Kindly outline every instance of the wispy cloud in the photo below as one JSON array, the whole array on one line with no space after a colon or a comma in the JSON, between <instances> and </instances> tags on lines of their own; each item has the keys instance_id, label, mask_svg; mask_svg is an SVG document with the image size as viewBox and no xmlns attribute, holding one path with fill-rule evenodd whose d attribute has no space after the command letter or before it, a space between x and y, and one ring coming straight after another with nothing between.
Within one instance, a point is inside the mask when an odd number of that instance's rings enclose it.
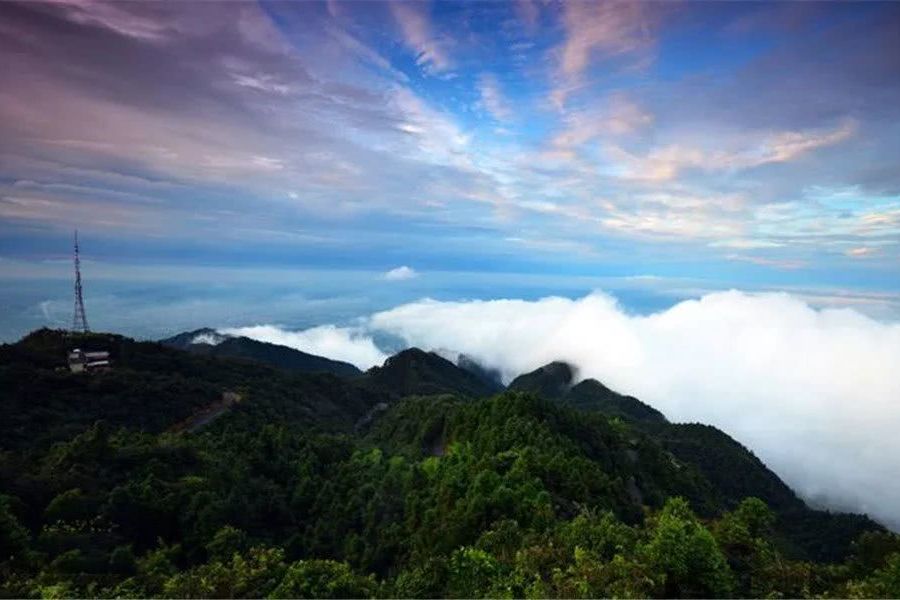
<instances>
[{"instance_id":1,"label":"wispy cloud","mask_svg":"<svg viewBox=\"0 0 900 600\"><path fill-rule=\"evenodd\" d=\"M416 278L419 274L413 269L405 265L391 269L384 274L384 279L388 281L404 281Z\"/></svg>"},{"instance_id":2,"label":"wispy cloud","mask_svg":"<svg viewBox=\"0 0 900 600\"><path fill-rule=\"evenodd\" d=\"M3 3L0 52L7 60L0 75L0 229L18 253L36 252L55 235L60 241L86 213L112 256L123 242L122 231L152 254L188 256L174 250L217 238L246 242L240 259L329 261L336 254L378 270L372 260L474 270L497 262L531 270L549 255L566 262L605 260L618 264L661 255L690 271L760 271L732 254L794 264L823 282L861 272L869 282L893 281L900 254L900 177L895 166L900 158L900 95L896 6L878 5L853 17L829 7L791 20L791 35L784 34L777 11L754 11L755 27L735 27L749 12L745 5L728 5L698 20L695 5L584 2L548 3L523 1L516 4L225 3ZM688 60L679 40L700 39ZM417 249L384 257L380 250L391 246ZM553 111L546 100L554 94L559 103ZM259 249L277 243L279 253Z\"/></svg>"},{"instance_id":3,"label":"wispy cloud","mask_svg":"<svg viewBox=\"0 0 900 600\"><path fill-rule=\"evenodd\" d=\"M493 74L485 73L480 76L478 89L480 94L481 103L485 110L498 121L507 121L511 119L513 115L513 111L501 90L497 79Z\"/></svg>"},{"instance_id":4,"label":"wispy cloud","mask_svg":"<svg viewBox=\"0 0 900 600\"><path fill-rule=\"evenodd\" d=\"M559 149L568 150L578 148L584 144L605 136L613 137L627 134L649 126L653 123L653 116L624 94L613 94L597 107L568 112L563 119L565 128L554 137L552 144Z\"/></svg>"},{"instance_id":5,"label":"wispy cloud","mask_svg":"<svg viewBox=\"0 0 900 600\"><path fill-rule=\"evenodd\" d=\"M404 41L415 56L416 63L422 67L428 72L440 72L448 70L452 65L449 55L445 47L446 41L437 37L433 30L428 12L430 5L424 2L392 2L390 5L392 13L403 34Z\"/></svg>"},{"instance_id":6,"label":"wispy cloud","mask_svg":"<svg viewBox=\"0 0 900 600\"><path fill-rule=\"evenodd\" d=\"M727 260L746 262L762 266L771 267L789 270L799 269L807 265L806 261L791 259L783 259L744 254L733 254L726 255Z\"/></svg>"},{"instance_id":7,"label":"wispy cloud","mask_svg":"<svg viewBox=\"0 0 900 600\"><path fill-rule=\"evenodd\" d=\"M851 248L845 251L846 255L852 258L862 258L869 257L877 253L879 249L875 248L863 246Z\"/></svg>"},{"instance_id":8,"label":"wispy cloud","mask_svg":"<svg viewBox=\"0 0 900 600\"><path fill-rule=\"evenodd\" d=\"M651 149L645 156L637 156L614 144L608 147L607 152L612 159L620 162L624 172L628 177L653 181L673 181L684 169L698 169L706 171L730 171L753 168L769 164L790 162L818 149L837 144L851 137L856 129L854 121L847 120L835 127L827 130L793 131L760 134L756 133L739 135L726 138L707 139L702 146L675 144ZM725 149L715 147L724 144L732 146Z\"/></svg>"},{"instance_id":9,"label":"wispy cloud","mask_svg":"<svg viewBox=\"0 0 900 600\"><path fill-rule=\"evenodd\" d=\"M634 60L645 60L655 41L651 25L653 16L648 5L637 2L568 2L563 4L562 22L564 27L564 40L558 51L558 83L551 95L552 102L561 108L569 94L583 83L583 75L592 60L604 61L614 58L628 57Z\"/></svg>"},{"instance_id":10,"label":"wispy cloud","mask_svg":"<svg viewBox=\"0 0 900 600\"><path fill-rule=\"evenodd\" d=\"M536 0L515 0L515 9L520 21L528 32L534 32L537 28L541 10L540 6Z\"/></svg>"},{"instance_id":11,"label":"wispy cloud","mask_svg":"<svg viewBox=\"0 0 900 600\"><path fill-rule=\"evenodd\" d=\"M70 19L76 23L107 29L121 35L145 41L159 42L166 39L175 32L173 27L174 21L171 14L166 11L155 10L155 7L147 7L143 10L137 11L126 9L117 4L93 0L79 1L64 0L60 5Z\"/></svg>"}]
</instances>

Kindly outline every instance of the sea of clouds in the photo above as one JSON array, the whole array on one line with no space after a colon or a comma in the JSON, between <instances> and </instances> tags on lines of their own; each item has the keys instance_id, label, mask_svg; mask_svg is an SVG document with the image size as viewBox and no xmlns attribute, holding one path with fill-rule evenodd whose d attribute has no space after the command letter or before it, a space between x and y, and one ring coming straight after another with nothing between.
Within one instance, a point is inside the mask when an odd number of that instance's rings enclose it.
<instances>
[{"instance_id":1,"label":"sea of clouds","mask_svg":"<svg viewBox=\"0 0 900 600\"><path fill-rule=\"evenodd\" d=\"M866 513L900 531L900 366L900 323L882 323L850 309L815 309L797 297L782 293L751 294L729 290L682 302L660 312L644 316L629 314L610 296L598 291L580 299L553 297L534 300L419 301L374 314L346 328L330 325L294 332L269 325L232 329L228 332L351 362L364 369L381 363L387 355L375 340L388 335L410 346L446 352L460 352L501 373L506 381L556 359L576 365L580 378L594 377L612 388L637 397L664 412L671 421L708 423L719 427L745 444L807 500L831 508Z\"/></svg>"}]
</instances>

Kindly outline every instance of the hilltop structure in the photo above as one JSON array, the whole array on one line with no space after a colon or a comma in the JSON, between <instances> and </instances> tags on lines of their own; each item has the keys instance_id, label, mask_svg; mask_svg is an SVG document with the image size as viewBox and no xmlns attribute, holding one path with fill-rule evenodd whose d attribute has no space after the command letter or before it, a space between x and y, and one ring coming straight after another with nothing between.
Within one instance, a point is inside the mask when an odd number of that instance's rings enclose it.
<instances>
[{"instance_id":1,"label":"hilltop structure","mask_svg":"<svg viewBox=\"0 0 900 600\"><path fill-rule=\"evenodd\" d=\"M74 310L72 330L72 334L88 334L90 330L86 316L83 298L82 280L80 269L80 258L77 229L74 235L74 269L75 273L74 292ZM68 353L68 366L71 372L76 373L88 372L106 369L110 367L110 353L106 351L84 351L76 347Z\"/></svg>"},{"instance_id":2,"label":"hilltop structure","mask_svg":"<svg viewBox=\"0 0 900 600\"><path fill-rule=\"evenodd\" d=\"M83 297L78 239L78 233L75 229L74 242L74 265L75 273L74 296L74 311L72 331L78 333L88 333L90 330L86 317Z\"/></svg>"},{"instance_id":3,"label":"hilltop structure","mask_svg":"<svg viewBox=\"0 0 900 600\"><path fill-rule=\"evenodd\" d=\"M76 373L86 372L109 368L110 364L109 355L111 354L107 351L90 351L86 352L77 348L68 353L68 365L71 372Z\"/></svg>"}]
</instances>

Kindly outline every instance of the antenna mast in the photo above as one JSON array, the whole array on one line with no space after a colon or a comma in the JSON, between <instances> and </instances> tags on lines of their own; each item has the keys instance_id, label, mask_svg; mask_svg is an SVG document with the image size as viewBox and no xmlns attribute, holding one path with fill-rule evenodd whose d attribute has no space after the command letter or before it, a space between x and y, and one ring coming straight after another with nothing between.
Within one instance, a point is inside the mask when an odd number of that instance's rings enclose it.
<instances>
[{"instance_id":1,"label":"antenna mast","mask_svg":"<svg viewBox=\"0 0 900 600\"><path fill-rule=\"evenodd\" d=\"M86 318L82 292L82 283L80 269L80 263L77 230L75 230L74 243L74 266L75 272L74 303L73 332L88 333L90 330Z\"/></svg>"}]
</instances>

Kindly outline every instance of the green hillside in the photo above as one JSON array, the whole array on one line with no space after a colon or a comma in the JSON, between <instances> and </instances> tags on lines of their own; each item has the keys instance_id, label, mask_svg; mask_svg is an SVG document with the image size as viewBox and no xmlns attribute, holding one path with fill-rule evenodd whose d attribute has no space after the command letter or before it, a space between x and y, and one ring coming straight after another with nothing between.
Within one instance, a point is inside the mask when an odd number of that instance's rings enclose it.
<instances>
[{"instance_id":1,"label":"green hillside","mask_svg":"<svg viewBox=\"0 0 900 600\"><path fill-rule=\"evenodd\" d=\"M0 595L18 597L895 597L900 595L900 539L864 517L812 512L748 450L715 428L627 418L600 410L584 410L528 392L484 390L453 364L422 351L407 351L359 380L287 372L252 363L202 356L115 336L77 338L44 329L0 350ZM77 375L57 370L72 343L112 351L113 369ZM218 401L226 390L242 399L200 426L178 426Z\"/></svg>"}]
</instances>

